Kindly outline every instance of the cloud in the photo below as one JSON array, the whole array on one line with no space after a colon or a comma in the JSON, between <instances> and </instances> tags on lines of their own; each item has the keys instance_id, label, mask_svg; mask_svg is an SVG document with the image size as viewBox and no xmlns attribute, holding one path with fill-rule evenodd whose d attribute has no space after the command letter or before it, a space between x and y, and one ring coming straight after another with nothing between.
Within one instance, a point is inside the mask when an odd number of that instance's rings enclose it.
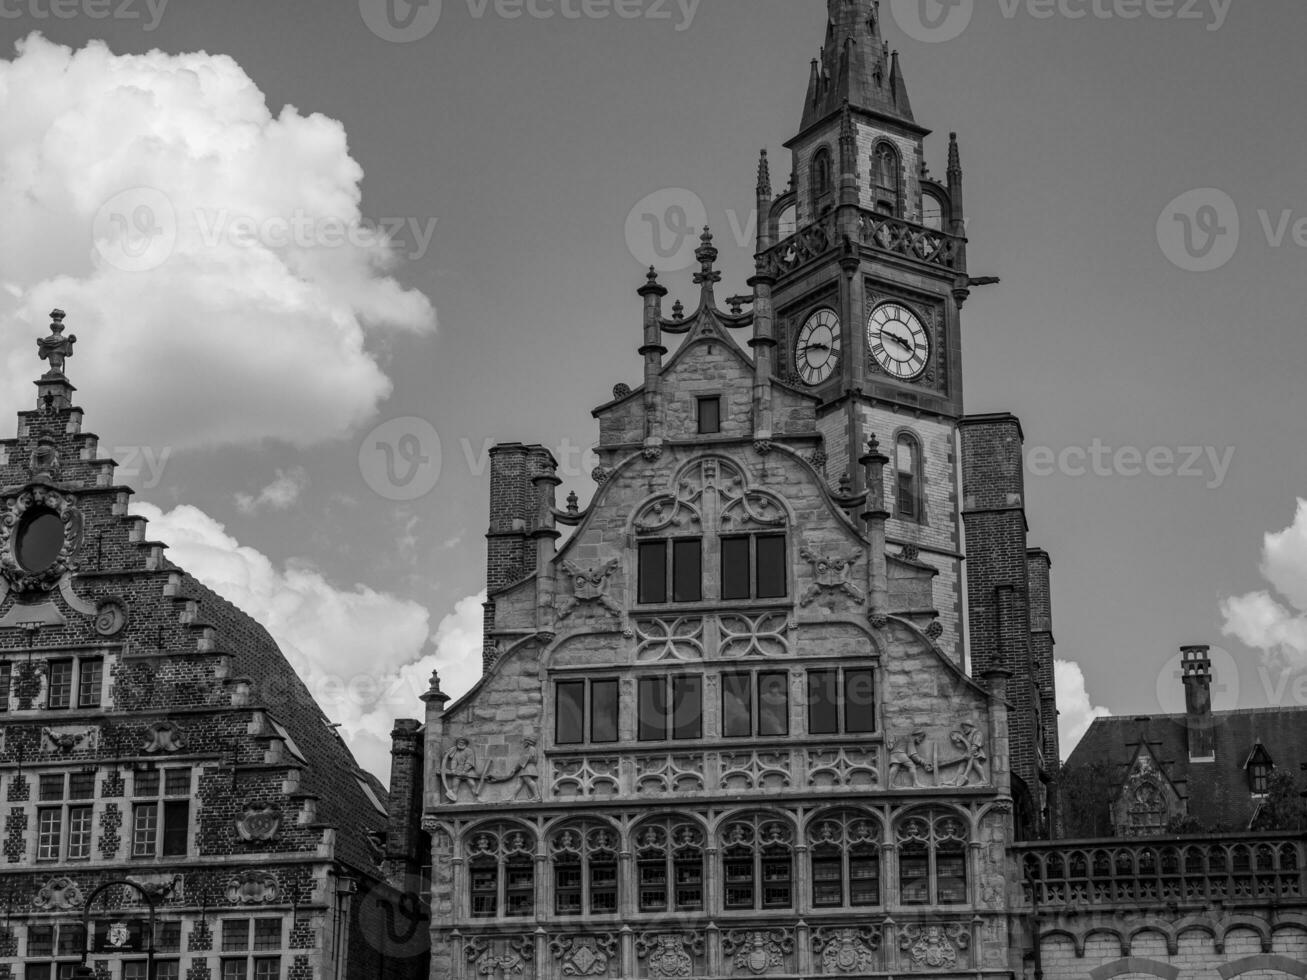
<instances>
[{"instance_id":1,"label":"cloud","mask_svg":"<svg viewBox=\"0 0 1307 980\"><path fill-rule=\"evenodd\" d=\"M1055 683L1059 717L1058 722L1060 751L1064 758L1068 757L1096 718L1110 716L1110 709L1094 705L1087 691L1083 670L1078 664L1068 661L1055 661Z\"/></svg>"},{"instance_id":2,"label":"cloud","mask_svg":"<svg viewBox=\"0 0 1307 980\"><path fill-rule=\"evenodd\" d=\"M1307 665L1307 500L1299 499L1294 524L1280 532L1267 534L1264 539L1261 572L1278 597L1267 589L1225 599L1220 609L1225 619L1223 633L1234 637L1250 647L1261 650L1267 662L1291 669Z\"/></svg>"},{"instance_id":3,"label":"cloud","mask_svg":"<svg viewBox=\"0 0 1307 980\"><path fill-rule=\"evenodd\" d=\"M396 252L386 237L368 233L360 213L362 169L350 156L341 123L287 106L274 115L256 84L232 58L208 53L116 55L100 41L75 51L32 34L0 68L0 208L6 227L0 242L0 327L18 337L43 334L49 309L67 310L69 331L82 336L67 370L74 381L132 439L174 449L255 444L274 438L302 447L345 435L372 416L392 386L364 344L380 328L429 333L436 318L428 298L393 279ZM41 368L30 340L0 361L5 413L28 407L32 380Z\"/></svg>"},{"instance_id":4,"label":"cloud","mask_svg":"<svg viewBox=\"0 0 1307 980\"><path fill-rule=\"evenodd\" d=\"M274 480L255 495L240 493L235 494L235 503L238 510L247 516L255 514L264 509L273 510L286 510L296 503L309 482L307 472L301 467L293 467L288 470L276 469Z\"/></svg>"},{"instance_id":5,"label":"cloud","mask_svg":"<svg viewBox=\"0 0 1307 980\"><path fill-rule=\"evenodd\" d=\"M478 596L462 601L431 635L429 612L417 603L357 584L341 588L311 567L291 562L281 568L256 549L244 546L228 534L222 524L193 506L180 506L166 513L150 503L136 502L131 510L150 520L149 536L169 544L168 558L266 626L331 721L342 723L341 733L363 766L385 778L389 769L390 732L397 717L423 717L424 706L418 696L427 690L431 669L447 669L455 684L468 685L471 649L475 638L479 665L480 627ZM432 639L437 644L434 654L428 653Z\"/></svg>"}]
</instances>

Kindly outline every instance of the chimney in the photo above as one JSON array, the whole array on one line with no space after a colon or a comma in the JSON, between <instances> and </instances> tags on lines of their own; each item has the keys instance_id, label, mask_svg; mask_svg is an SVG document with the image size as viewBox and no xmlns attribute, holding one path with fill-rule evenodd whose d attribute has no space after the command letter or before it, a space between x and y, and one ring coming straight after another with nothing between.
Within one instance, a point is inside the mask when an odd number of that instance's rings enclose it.
<instances>
[{"instance_id":1,"label":"chimney","mask_svg":"<svg viewBox=\"0 0 1307 980\"><path fill-rule=\"evenodd\" d=\"M423 748L424 738L419 720L401 719L396 721L392 734L392 764L388 803L389 817L386 838L386 868L388 878L398 885L406 875L416 874L422 863L421 838L422 795L424 772Z\"/></svg>"},{"instance_id":2,"label":"chimney","mask_svg":"<svg viewBox=\"0 0 1307 980\"><path fill-rule=\"evenodd\" d=\"M1185 689L1186 711L1186 723L1190 761L1215 761L1215 752L1211 698L1211 663L1209 646L1190 646L1182 648L1182 678Z\"/></svg>"}]
</instances>

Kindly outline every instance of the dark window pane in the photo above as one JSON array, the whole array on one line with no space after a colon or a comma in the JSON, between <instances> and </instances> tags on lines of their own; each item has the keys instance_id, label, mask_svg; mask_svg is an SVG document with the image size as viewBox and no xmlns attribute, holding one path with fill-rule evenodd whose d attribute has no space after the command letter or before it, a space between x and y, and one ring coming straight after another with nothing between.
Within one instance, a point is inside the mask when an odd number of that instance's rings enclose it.
<instances>
[{"instance_id":1,"label":"dark window pane","mask_svg":"<svg viewBox=\"0 0 1307 980\"><path fill-rule=\"evenodd\" d=\"M678 739L699 739L702 733L702 679L697 676L679 676L672 679L673 687L673 738Z\"/></svg>"},{"instance_id":2,"label":"dark window pane","mask_svg":"<svg viewBox=\"0 0 1307 980\"><path fill-rule=\"evenodd\" d=\"M164 775L164 796L189 796L191 791L191 771L188 767L183 769L168 769Z\"/></svg>"},{"instance_id":3,"label":"dark window pane","mask_svg":"<svg viewBox=\"0 0 1307 980\"><path fill-rule=\"evenodd\" d=\"M53 955L54 947L54 926L29 926L28 933L27 953L29 958Z\"/></svg>"},{"instance_id":4,"label":"dark window pane","mask_svg":"<svg viewBox=\"0 0 1307 980\"><path fill-rule=\"evenodd\" d=\"M4 712L8 710L9 700L9 696L11 688L12 674L12 664L7 663L0 663L0 712Z\"/></svg>"},{"instance_id":5,"label":"dark window pane","mask_svg":"<svg viewBox=\"0 0 1307 980\"><path fill-rule=\"evenodd\" d=\"M39 801L61 801L64 797L64 774L47 774L40 776L39 787Z\"/></svg>"},{"instance_id":6,"label":"dark window pane","mask_svg":"<svg viewBox=\"0 0 1307 980\"><path fill-rule=\"evenodd\" d=\"M49 665L47 705L49 709L64 709L69 708L71 704L73 672L73 661L53 661Z\"/></svg>"},{"instance_id":7,"label":"dark window pane","mask_svg":"<svg viewBox=\"0 0 1307 980\"><path fill-rule=\"evenodd\" d=\"M163 856L183 856L187 854L189 834L189 801L169 801L164 804Z\"/></svg>"},{"instance_id":8,"label":"dark window pane","mask_svg":"<svg viewBox=\"0 0 1307 980\"><path fill-rule=\"evenodd\" d=\"M898 516L905 519L913 520L917 519L918 513L915 476L907 473L898 473L898 500L897 504Z\"/></svg>"},{"instance_id":9,"label":"dark window pane","mask_svg":"<svg viewBox=\"0 0 1307 980\"><path fill-rule=\"evenodd\" d=\"M875 847L861 847L854 850L850 857L850 903L854 906L874 906L880 904L879 863L879 855Z\"/></svg>"},{"instance_id":10,"label":"dark window pane","mask_svg":"<svg viewBox=\"0 0 1307 980\"><path fill-rule=\"evenodd\" d=\"M278 980L281 972L281 964L280 957L269 957L265 958L256 958L254 962L254 980Z\"/></svg>"},{"instance_id":11,"label":"dark window pane","mask_svg":"<svg viewBox=\"0 0 1307 980\"><path fill-rule=\"evenodd\" d=\"M498 865L493 862L474 862L470 869L471 916L475 918L492 918L497 914L498 884Z\"/></svg>"},{"instance_id":12,"label":"dark window pane","mask_svg":"<svg viewBox=\"0 0 1307 980\"><path fill-rule=\"evenodd\" d=\"M752 909L754 905L754 860L752 851L739 854L728 853L723 862L723 867L725 882L725 904L727 909Z\"/></svg>"},{"instance_id":13,"label":"dark window pane","mask_svg":"<svg viewBox=\"0 0 1307 980\"><path fill-rule=\"evenodd\" d=\"M757 557L757 597L762 599L773 598L782 598L787 595L786 540L782 535L759 536L756 541Z\"/></svg>"},{"instance_id":14,"label":"dark window pane","mask_svg":"<svg viewBox=\"0 0 1307 980\"><path fill-rule=\"evenodd\" d=\"M698 399L698 430L700 434L716 434L720 432L720 397L711 397Z\"/></svg>"},{"instance_id":15,"label":"dark window pane","mask_svg":"<svg viewBox=\"0 0 1307 980\"><path fill-rule=\"evenodd\" d=\"M585 741L583 728L585 683L580 681L558 683L556 687L556 742L561 745L581 744Z\"/></svg>"},{"instance_id":16,"label":"dark window pane","mask_svg":"<svg viewBox=\"0 0 1307 980\"><path fill-rule=\"evenodd\" d=\"M81 924L66 923L59 926L58 931L57 956L69 956L80 955L86 948L85 934Z\"/></svg>"},{"instance_id":17,"label":"dark window pane","mask_svg":"<svg viewBox=\"0 0 1307 980\"><path fill-rule=\"evenodd\" d=\"M260 951L279 950L282 944L283 924L280 918L258 919L254 921L254 951Z\"/></svg>"},{"instance_id":18,"label":"dark window pane","mask_svg":"<svg viewBox=\"0 0 1307 980\"><path fill-rule=\"evenodd\" d=\"M844 676L844 695L845 729L847 733L854 734L872 733L876 731L875 691L874 674L873 670L847 670Z\"/></svg>"},{"instance_id":19,"label":"dark window pane","mask_svg":"<svg viewBox=\"0 0 1307 980\"><path fill-rule=\"evenodd\" d=\"M668 883L665 856L660 852L653 852L647 857L642 857L638 864L638 887L639 907L641 912L662 912L668 910Z\"/></svg>"},{"instance_id":20,"label":"dark window pane","mask_svg":"<svg viewBox=\"0 0 1307 980\"><path fill-rule=\"evenodd\" d=\"M158 950L162 952L176 952L180 950L181 942L181 923L177 921L164 921L158 925L156 932L156 942Z\"/></svg>"},{"instance_id":21,"label":"dark window pane","mask_svg":"<svg viewBox=\"0 0 1307 980\"><path fill-rule=\"evenodd\" d=\"M752 676L748 674L726 674L721 677L722 693L722 732L724 737L730 738L749 737L753 736L752 719Z\"/></svg>"},{"instance_id":22,"label":"dark window pane","mask_svg":"<svg viewBox=\"0 0 1307 980\"><path fill-rule=\"evenodd\" d=\"M758 736L776 736L788 734L788 676L783 673L767 673L758 675Z\"/></svg>"},{"instance_id":23,"label":"dark window pane","mask_svg":"<svg viewBox=\"0 0 1307 980\"><path fill-rule=\"evenodd\" d=\"M582 866L579 858L569 857L556 858L554 867L555 883L555 910L557 915L582 915Z\"/></svg>"},{"instance_id":24,"label":"dark window pane","mask_svg":"<svg viewBox=\"0 0 1307 980\"><path fill-rule=\"evenodd\" d=\"M78 800L94 798L94 790L95 774L90 772L77 772L69 775L69 799Z\"/></svg>"},{"instance_id":25,"label":"dark window pane","mask_svg":"<svg viewBox=\"0 0 1307 980\"><path fill-rule=\"evenodd\" d=\"M723 538L721 544L722 576L722 599L727 600L750 599L749 539L745 537Z\"/></svg>"},{"instance_id":26,"label":"dark window pane","mask_svg":"<svg viewBox=\"0 0 1307 980\"><path fill-rule=\"evenodd\" d=\"M903 905L929 905L929 862L927 849L924 844L907 844L902 847L899 854L900 882L900 899Z\"/></svg>"},{"instance_id":27,"label":"dark window pane","mask_svg":"<svg viewBox=\"0 0 1307 980\"><path fill-rule=\"evenodd\" d=\"M682 539L673 542L673 554L674 602L696 602L702 600L702 542L698 539Z\"/></svg>"},{"instance_id":28,"label":"dark window pane","mask_svg":"<svg viewBox=\"0 0 1307 980\"><path fill-rule=\"evenodd\" d=\"M534 862L530 857L520 856L509 859L506 866L506 915L510 917L528 917L534 914L535 903L534 894Z\"/></svg>"},{"instance_id":29,"label":"dark window pane","mask_svg":"<svg viewBox=\"0 0 1307 980\"><path fill-rule=\"evenodd\" d=\"M592 855L589 861L590 879L590 910L592 914L611 914L617 912L617 859L613 853Z\"/></svg>"},{"instance_id":30,"label":"dark window pane","mask_svg":"<svg viewBox=\"0 0 1307 980\"><path fill-rule=\"evenodd\" d=\"M791 888L791 858L787 855L763 857L761 863L763 882L763 908L790 908L792 903Z\"/></svg>"},{"instance_id":31,"label":"dark window pane","mask_svg":"<svg viewBox=\"0 0 1307 980\"><path fill-rule=\"evenodd\" d=\"M151 797L159 795L160 779L160 774L158 770L144 770L134 773L133 778L133 795L139 797Z\"/></svg>"},{"instance_id":32,"label":"dark window pane","mask_svg":"<svg viewBox=\"0 0 1307 980\"><path fill-rule=\"evenodd\" d=\"M812 861L813 895L813 905L818 908L837 907L843 905L843 860L839 851L831 852L814 853Z\"/></svg>"},{"instance_id":33,"label":"dark window pane","mask_svg":"<svg viewBox=\"0 0 1307 980\"><path fill-rule=\"evenodd\" d=\"M604 680L591 682L591 741L597 743L610 743L617 742L619 737L618 726L618 685L616 680Z\"/></svg>"},{"instance_id":34,"label":"dark window pane","mask_svg":"<svg viewBox=\"0 0 1307 980\"><path fill-rule=\"evenodd\" d=\"M249 948L250 924L250 919L241 919L239 920L224 920L222 924L222 950L227 951L247 950Z\"/></svg>"},{"instance_id":35,"label":"dark window pane","mask_svg":"<svg viewBox=\"0 0 1307 980\"><path fill-rule=\"evenodd\" d=\"M27 572L37 574L44 571L56 562L65 543L65 531L63 522L57 514L47 510L30 511L17 532L17 557L19 565Z\"/></svg>"},{"instance_id":36,"label":"dark window pane","mask_svg":"<svg viewBox=\"0 0 1307 980\"><path fill-rule=\"evenodd\" d=\"M667 548L665 540L654 542L644 542L639 545L639 602L644 603L665 603L667 599Z\"/></svg>"},{"instance_id":37,"label":"dark window pane","mask_svg":"<svg viewBox=\"0 0 1307 980\"><path fill-rule=\"evenodd\" d=\"M703 859L701 854L694 852L692 856L678 857L675 862L676 905L677 911L698 911L703 909Z\"/></svg>"},{"instance_id":38,"label":"dark window pane","mask_svg":"<svg viewBox=\"0 0 1307 980\"><path fill-rule=\"evenodd\" d=\"M667 681L664 677L642 678L639 683L639 740L644 741L659 741L667 738Z\"/></svg>"},{"instance_id":39,"label":"dark window pane","mask_svg":"<svg viewBox=\"0 0 1307 980\"><path fill-rule=\"evenodd\" d=\"M25 967L25 980L50 980L51 976L51 968L49 964L30 964Z\"/></svg>"},{"instance_id":40,"label":"dark window pane","mask_svg":"<svg viewBox=\"0 0 1307 980\"><path fill-rule=\"evenodd\" d=\"M938 904L966 904L967 879L965 845L954 842L939 845L937 850L936 861Z\"/></svg>"},{"instance_id":41,"label":"dark window pane","mask_svg":"<svg viewBox=\"0 0 1307 980\"><path fill-rule=\"evenodd\" d=\"M833 670L820 670L808 672L808 729L810 734L835 734L839 731L836 688L837 672Z\"/></svg>"},{"instance_id":42,"label":"dark window pane","mask_svg":"<svg viewBox=\"0 0 1307 980\"><path fill-rule=\"evenodd\" d=\"M236 960L222 960L222 980L246 980L247 974L247 960L243 959Z\"/></svg>"}]
</instances>

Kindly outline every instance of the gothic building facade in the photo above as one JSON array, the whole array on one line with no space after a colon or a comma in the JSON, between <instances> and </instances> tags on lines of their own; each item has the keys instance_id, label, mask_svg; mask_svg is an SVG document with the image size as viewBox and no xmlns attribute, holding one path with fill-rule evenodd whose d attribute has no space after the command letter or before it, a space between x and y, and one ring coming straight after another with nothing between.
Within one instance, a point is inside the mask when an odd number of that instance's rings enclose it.
<instances>
[{"instance_id":1,"label":"gothic building facade","mask_svg":"<svg viewBox=\"0 0 1307 980\"><path fill-rule=\"evenodd\" d=\"M1020 423L1010 415L965 417L962 393L962 308L976 282L968 275L961 156L956 137L948 142L946 179L932 178L897 55L889 53L874 0L829 0L826 44L812 71L787 189L775 193L765 154L758 172L759 231L751 300L719 308L713 239L706 229L698 253L698 309L664 308L668 290L652 270L642 288L641 384L620 384L594 413L600 430L593 499L557 501L556 462L544 447L505 443L492 452L484 678L455 704L432 681L420 748L405 734L396 751L421 753L425 776L421 828L431 847L432 980L480 977L1007 976L1022 968L1008 850L1018 839L1039 837L1053 820L1046 781L1057 754L1048 555L1027 545Z\"/></svg>"},{"instance_id":2,"label":"gothic building facade","mask_svg":"<svg viewBox=\"0 0 1307 980\"><path fill-rule=\"evenodd\" d=\"M39 345L51 368L37 382L37 408L19 414L17 436L0 442L0 787L3 801L3 855L0 859L0 979L67 980L85 961L100 980L327 980L404 977L411 963L387 955L386 909L400 899L383 881L382 855L369 838L386 827L384 789L362 771L264 628L165 558L165 545L148 537L147 521L128 512L131 491L114 480L115 462L98 454L98 438L86 431L64 368L76 338L63 335L63 314L56 310L52 334Z\"/></svg>"}]
</instances>

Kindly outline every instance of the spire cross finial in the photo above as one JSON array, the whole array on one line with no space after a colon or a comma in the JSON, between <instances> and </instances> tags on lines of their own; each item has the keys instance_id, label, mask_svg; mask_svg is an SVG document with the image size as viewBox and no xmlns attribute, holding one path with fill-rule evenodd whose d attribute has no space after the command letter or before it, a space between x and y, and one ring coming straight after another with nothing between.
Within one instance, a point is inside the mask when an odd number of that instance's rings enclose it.
<instances>
[{"instance_id":1,"label":"spire cross finial","mask_svg":"<svg viewBox=\"0 0 1307 980\"><path fill-rule=\"evenodd\" d=\"M73 347L77 339L75 335L63 336L65 312L59 309L51 311L51 336L37 339L39 359L50 361L50 370L42 377L49 378L64 377L65 359L73 355Z\"/></svg>"},{"instance_id":2,"label":"spire cross finial","mask_svg":"<svg viewBox=\"0 0 1307 980\"><path fill-rule=\"evenodd\" d=\"M695 274L693 280L695 284L702 285L705 293L711 293L714 284L721 281L722 275L713 267L719 253L713 242L713 236L709 227L705 225L701 239L701 245L696 251L695 255L701 265L701 271Z\"/></svg>"}]
</instances>

